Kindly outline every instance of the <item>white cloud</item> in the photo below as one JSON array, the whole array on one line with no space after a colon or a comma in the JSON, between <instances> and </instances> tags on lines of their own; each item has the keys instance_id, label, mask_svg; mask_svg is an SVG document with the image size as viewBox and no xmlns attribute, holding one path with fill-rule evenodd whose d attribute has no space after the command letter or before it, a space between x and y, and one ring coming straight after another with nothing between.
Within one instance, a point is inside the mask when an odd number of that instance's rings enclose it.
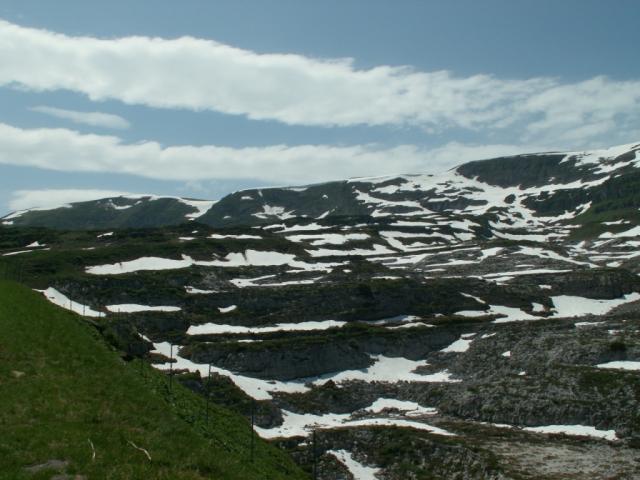
<instances>
[{"instance_id":1,"label":"white cloud","mask_svg":"<svg viewBox=\"0 0 640 480\"><path fill-rule=\"evenodd\" d=\"M54 208L75 202L79 202L126 195L135 195L127 192L108 190L78 189L44 189L40 190L19 190L12 193L12 197L9 203L10 210L16 211L36 208L40 209L45 209Z\"/></svg>"},{"instance_id":2,"label":"white cloud","mask_svg":"<svg viewBox=\"0 0 640 480\"><path fill-rule=\"evenodd\" d=\"M130 127L130 123L122 117L117 115L100 112L86 112L63 109L47 106L38 106L30 108L30 110L58 118L69 120L76 123L100 127L115 129L126 129Z\"/></svg>"},{"instance_id":3,"label":"white cloud","mask_svg":"<svg viewBox=\"0 0 640 480\"><path fill-rule=\"evenodd\" d=\"M612 132L624 124L623 119L638 118L640 111L640 81L614 82L602 76L571 85L559 85L532 96L522 105L521 110L532 115L541 114L538 118L527 125L528 137L553 136L564 143L596 137Z\"/></svg>"},{"instance_id":4,"label":"white cloud","mask_svg":"<svg viewBox=\"0 0 640 480\"><path fill-rule=\"evenodd\" d=\"M585 135L580 141L591 141L595 134L601 140L622 124L636 125L640 114L640 81L621 82L601 77L575 83L564 83L552 78L502 79L487 75L460 77L446 71L421 72L408 67L379 66L371 69L356 69L351 59L323 60L290 54L259 54L213 41L188 37L166 39L137 36L115 39L67 36L39 29L26 28L0 20L0 85L13 85L38 91L65 89L84 93L94 100L117 99L126 103L165 108L205 109L300 125L342 126L359 124L374 125L415 125L433 130L455 127L478 129L514 128L514 138L554 141Z\"/></svg>"},{"instance_id":5,"label":"white cloud","mask_svg":"<svg viewBox=\"0 0 640 480\"><path fill-rule=\"evenodd\" d=\"M64 171L87 172L110 172L135 175L155 179L186 181L202 181L212 179L255 179L277 185L325 181L351 177L405 173L439 172L470 160L534 151L549 150L539 146L495 145L468 145L452 143L433 149L425 149L412 145L403 145L387 149L374 145L358 145L341 147L324 145L304 145L298 146L276 145L261 147L234 148L219 146L174 146L164 147L157 142L125 143L118 137L82 133L66 129L24 129L0 123L0 163Z\"/></svg>"}]
</instances>

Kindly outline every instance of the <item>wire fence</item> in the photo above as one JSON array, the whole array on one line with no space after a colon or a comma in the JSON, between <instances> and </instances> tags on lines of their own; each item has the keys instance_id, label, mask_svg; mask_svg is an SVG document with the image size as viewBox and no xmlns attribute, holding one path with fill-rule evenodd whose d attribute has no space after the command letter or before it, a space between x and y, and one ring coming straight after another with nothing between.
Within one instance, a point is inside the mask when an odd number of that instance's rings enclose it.
<instances>
[{"instance_id":1,"label":"wire fence","mask_svg":"<svg viewBox=\"0 0 640 480\"><path fill-rule=\"evenodd\" d=\"M231 448L213 435L215 431L215 425L211 425L212 417L212 401L211 397L212 375L212 366L210 363L203 391L205 401L201 416L204 424L212 439L228 450ZM257 408L256 401L252 399L250 405L250 409L248 414L249 436L247 440L246 449L250 464L255 464L257 447L256 430L256 422ZM0 279L15 281L21 283L27 277L28 269L22 261L10 262L0 262ZM177 353L177 345L170 343L169 360L169 368L166 386L169 396L174 396L174 377L176 373L174 368L175 358L174 353ZM313 479L317 480L319 476L319 471L316 438L315 430L312 435L312 446L311 450ZM85 317L89 306L68 299L68 304L62 306ZM143 358L139 358L139 366L137 370L142 379L148 382L152 377L147 370L153 366ZM116 318L124 316L123 312L106 312L98 310L98 318L109 316Z\"/></svg>"}]
</instances>

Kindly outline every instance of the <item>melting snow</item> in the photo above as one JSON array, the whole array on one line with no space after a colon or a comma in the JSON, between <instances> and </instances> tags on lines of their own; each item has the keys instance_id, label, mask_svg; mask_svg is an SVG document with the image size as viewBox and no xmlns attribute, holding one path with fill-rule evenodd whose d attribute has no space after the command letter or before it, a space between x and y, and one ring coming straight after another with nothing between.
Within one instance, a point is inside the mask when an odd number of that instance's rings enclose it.
<instances>
[{"instance_id":1,"label":"melting snow","mask_svg":"<svg viewBox=\"0 0 640 480\"><path fill-rule=\"evenodd\" d=\"M606 232L601 234L599 238L625 238L636 237L640 236L640 226L637 226L629 230L617 233Z\"/></svg>"},{"instance_id":2,"label":"melting snow","mask_svg":"<svg viewBox=\"0 0 640 480\"><path fill-rule=\"evenodd\" d=\"M497 314L504 315L504 318L495 319L493 323L502 323L514 321L531 320L539 320L541 317L534 316L527 313L520 309L511 307L501 306L491 306L490 311L493 314Z\"/></svg>"},{"instance_id":3,"label":"melting snow","mask_svg":"<svg viewBox=\"0 0 640 480\"><path fill-rule=\"evenodd\" d=\"M526 255L535 256L539 257L539 258L556 260L575 264L580 265L585 265L594 267L597 265L587 262L583 262L577 261L565 256L560 255L553 251L540 248L526 247L520 247L519 253Z\"/></svg>"},{"instance_id":4,"label":"melting snow","mask_svg":"<svg viewBox=\"0 0 640 480\"><path fill-rule=\"evenodd\" d=\"M225 235L219 234L212 234L207 238L216 239L257 239L259 240L263 238L261 236L245 234L234 235L230 234Z\"/></svg>"},{"instance_id":5,"label":"melting snow","mask_svg":"<svg viewBox=\"0 0 640 480\"><path fill-rule=\"evenodd\" d=\"M191 294L209 294L218 293L214 290L206 290L200 289L190 286L185 286L186 293Z\"/></svg>"},{"instance_id":6,"label":"melting snow","mask_svg":"<svg viewBox=\"0 0 640 480\"><path fill-rule=\"evenodd\" d=\"M112 312L121 313L133 313L146 311L167 312L173 312L180 311L182 308L175 306L151 306L135 304L116 304L106 306L106 309Z\"/></svg>"},{"instance_id":7,"label":"melting snow","mask_svg":"<svg viewBox=\"0 0 640 480\"><path fill-rule=\"evenodd\" d=\"M478 317L488 315L499 315L503 317L493 320L493 323L504 323L513 321L532 320L539 320L541 317L534 316L518 308L495 305L490 305L488 310L468 310L455 312L455 315L458 315L466 317Z\"/></svg>"},{"instance_id":8,"label":"melting snow","mask_svg":"<svg viewBox=\"0 0 640 480\"><path fill-rule=\"evenodd\" d=\"M51 302L63 308L88 317L98 317L102 316L102 313L94 310L87 306L71 300L66 296L52 287L50 287L45 290L36 290L42 293Z\"/></svg>"},{"instance_id":9,"label":"melting snow","mask_svg":"<svg viewBox=\"0 0 640 480\"><path fill-rule=\"evenodd\" d=\"M266 219L270 217L276 217L281 220L285 220L296 216L292 211L286 212L284 207L278 206L272 206L264 204L262 212L251 214L254 216L262 219Z\"/></svg>"},{"instance_id":10,"label":"melting snow","mask_svg":"<svg viewBox=\"0 0 640 480\"><path fill-rule=\"evenodd\" d=\"M198 264L227 267L254 266L273 266L288 265L294 268L299 268L305 270L325 270L337 264L311 264L304 262L295 260L295 255L269 251L246 250L244 253L230 253L225 257L224 261L198 262Z\"/></svg>"},{"instance_id":11,"label":"melting snow","mask_svg":"<svg viewBox=\"0 0 640 480\"><path fill-rule=\"evenodd\" d=\"M356 461L353 457L351 453L345 450L328 450L327 453L332 455L338 459L343 465L345 465L353 477L354 480L377 480L377 474L380 473L380 469L366 466Z\"/></svg>"},{"instance_id":12,"label":"melting snow","mask_svg":"<svg viewBox=\"0 0 640 480\"><path fill-rule=\"evenodd\" d=\"M599 430L592 426L574 425L547 425L549 426L526 427L522 430L538 433L559 434L563 434L571 436L585 436L613 441L617 440L617 436L614 430Z\"/></svg>"},{"instance_id":13,"label":"melting snow","mask_svg":"<svg viewBox=\"0 0 640 480\"><path fill-rule=\"evenodd\" d=\"M336 256L364 256L384 254L395 253L395 251L390 250L384 246L379 244L374 244L372 250L361 249L341 250L320 249L316 250L306 250L313 257Z\"/></svg>"},{"instance_id":14,"label":"melting snow","mask_svg":"<svg viewBox=\"0 0 640 480\"><path fill-rule=\"evenodd\" d=\"M492 247L494 248L490 248L484 249L480 251L481 257L481 261L485 260L485 259L496 255L502 251L503 250L505 250L501 247Z\"/></svg>"},{"instance_id":15,"label":"melting snow","mask_svg":"<svg viewBox=\"0 0 640 480\"><path fill-rule=\"evenodd\" d=\"M17 251L8 253L4 253L3 256L11 256L16 255L33 252L35 250L23 250L21 251Z\"/></svg>"},{"instance_id":16,"label":"melting snow","mask_svg":"<svg viewBox=\"0 0 640 480\"><path fill-rule=\"evenodd\" d=\"M555 307L556 313L552 316L557 317L569 317L589 315L602 315L606 314L618 306L635 301L640 300L640 293L634 292L618 299L606 300L593 299L575 296L566 296L568 295L550 297Z\"/></svg>"},{"instance_id":17,"label":"melting snow","mask_svg":"<svg viewBox=\"0 0 640 480\"><path fill-rule=\"evenodd\" d=\"M317 385L321 385L332 379L336 383L352 380L390 382L394 383L399 381L418 382L429 382L433 383L442 382L454 383L460 381L451 378L451 375L447 370L431 374L419 374L414 372L416 368L429 365L425 360L415 361L400 357L386 357L382 355L376 355L371 357L376 361L373 365L359 370L348 370L323 376L312 383Z\"/></svg>"},{"instance_id":18,"label":"melting snow","mask_svg":"<svg viewBox=\"0 0 640 480\"><path fill-rule=\"evenodd\" d=\"M181 260L153 257L144 257L137 259L118 263L87 267L86 272L90 274L98 275L121 274L130 273L138 271L151 270L162 270L186 268L194 264L194 260L189 257L183 255Z\"/></svg>"},{"instance_id":19,"label":"melting snow","mask_svg":"<svg viewBox=\"0 0 640 480\"><path fill-rule=\"evenodd\" d=\"M605 323L606 322L578 322L574 324L574 326L579 328L582 327L588 327L601 325Z\"/></svg>"},{"instance_id":20,"label":"melting snow","mask_svg":"<svg viewBox=\"0 0 640 480\"><path fill-rule=\"evenodd\" d=\"M237 306L235 305L230 305L232 306L224 307L218 307L219 312L222 313L228 313L233 311L237 309Z\"/></svg>"},{"instance_id":21,"label":"melting snow","mask_svg":"<svg viewBox=\"0 0 640 480\"><path fill-rule=\"evenodd\" d=\"M33 248L44 247L47 245L43 244L40 244L39 241L34 241L34 242L26 246L25 248Z\"/></svg>"},{"instance_id":22,"label":"melting snow","mask_svg":"<svg viewBox=\"0 0 640 480\"><path fill-rule=\"evenodd\" d=\"M274 326L258 327L250 327L229 325L210 323L194 326L190 326L187 331L187 335L220 334L256 334L269 333L283 331L305 331L324 330L332 328L336 328L344 326L347 322L330 320L324 321L312 321L296 323L281 323Z\"/></svg>"},{"instance_id":23,"label":"melting snow","mask_svg":"<svg viewBox=\"0 0 640 480\"><path fill-rule=\"evenodd\" d=\"M275 274L271 274L253 278L242 278L229 280L229 282L238 288L255 287L263 288L294 285L304 285L313 284L322 279L323 276L298 280L292 280L279 282L261 283L256 283L269 278L273 278L277 276ZM338 265L340 264L330 264L317 264L318 269L329 270L334 266Z\"/></svg>"},{"instance_id":24,"label":"melting snow","mask_svg":"<svg viewBox=\"0 0 640 480\"><path fill-rule=\"evenodd\" d=\"M470 346L474 339L463 338L466 336L462 335L464 336L457 340L447 347L439 351L449 353L460 353L468 351Z\"/></svg>"},{"instance_id":25,"label":"melting snow","mask_svg":"<svg viewBox=\"0 0 640 480\"><path fill-rule=\"evenodd\" d=\"M156 257L143 257L138 259L112 264L93 266L86 269L87 273L96 275L121 274L147 270L162 270L187 268L193 265L227 267L256 266L276 266L285 265L306 270L325 270L337 264L311 264L295 260L295 255L268 251L247 250L243 253L229 253L223 260L199 261L185 255L180 259L171 259Z\"/></svg>"},{"instance_id":26,"label":"melting snow","mask_svg":"<svg viewBox=\"0 0 640 480\"><path fill-rule=\"evenodd\" d=\"M453 436L454 434L442 429L421 422L392 418L368 418L356 420L352 420L350 414L337 414L331 413L323 415L308 414L299 414L283 410L282 413L284 421L282 425L271 429L267 429L256 427L256 431L264 438L287 438L300 436L305 437L309 435L313 430L320 428L358 427L365 426L386 426L407 427L426 431L445 436Z\"/></svg>"},{"instance_id":27,"label":"melting snow","mask_svg":"<svg viewBox=\"0 0 640 480\"><path fill-rule=\"evenodd\" d=\"M405 401L389 398L379 398L371 405L364 410L373 413L380 413L387 409L395 409L403 412L408 416L432 415L437 413L437 409L430 407L421 407L418 403L410 401Z\"/></svg>"},{"instance_id":28,"label":"melting snow","mask_svg":"<svg viewBox=\"0 0 640 480\"><path fill-rule=\"evenodd\" d=\"M211 366L212 373L216 373L230 378L238 387L248 395L257 400L268 400L272 399L270 392L304 393L310 389L300 382L284 382L272 380L264 380L235 374L227 370ZM176 349L180 347L174 345L173 351L174 357L173 369L186 369L192 372L199 372L202 378L206 378L208 374L209 364L197 364L178 355ZM153 352L162 354L169 358L171 346L169 342L155 343ZM167 363L153 366L159 369L168 370L171 364Z\"/></svg>"},{"instance_id":29,"label":"melting snow","mask_svg":"<svg viewBox=\"0 0 640 480\"><path fill-rule=\"evenodd\" d=\"M311 242L311 245L323 245L328 244L337 245L341 245L353 240L366 240L370 238L368 234L360 233L337 234L335 233L326 233L322 234L303 234L287 236L287 239L294 242Z\"/></svg>"},{"instance_id":30,"label":"melting snow","mask_svg":"<svg viewBox=\"0 0 640 480\"><path fill-rule=\"evenodd\" d=\"M535 313L540 313L545 312L545 308L544 305L534 302L532 302L532 311Z\"/></svg>"},{"instance_id":31,"label":"melting snow","mask_svg":"<svg viewBox=\"0 0 640 480\"><path fill-rule=\"evenodd\" d=\"M640 361L613 361L596 365L597 368L612 369L629 370L633 371L640 370Z\"/></svg>"}]
</instances>

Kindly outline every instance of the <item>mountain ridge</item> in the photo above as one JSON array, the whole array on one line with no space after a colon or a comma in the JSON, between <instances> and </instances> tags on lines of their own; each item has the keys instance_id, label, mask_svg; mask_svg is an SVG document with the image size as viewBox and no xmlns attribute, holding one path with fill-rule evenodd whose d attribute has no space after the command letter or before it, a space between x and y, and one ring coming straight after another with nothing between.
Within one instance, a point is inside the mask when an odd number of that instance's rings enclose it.
<instances>
[{"instance_id":1,"label":"mountain ridge","mask_svg":"<svg viewBox=\"0 0 640 480\"><path fill-rule=\"evenodd\" d=\"M4 226L40 226L52 228L92 229L169 226L193 220L216 227L257 226L298 217L319 220L329 217L359 216L372 214L371 204L388 202L397 204L390 211L400 216L419 215L419 207L441 211L458 208L472 213L469 189L477 188L481 184L508 189L553 186L558 188L541 189L537 195L547 195L546 204L552 203L551 197L558 198L579 187L571 183L579 181L600 191L608 187L589 183L604 179L604 183L616 183L615 177L607 174L616 171L629 175L638 165L637 153L640 143L632 143L607 149L582 152L552 152L516 155L468 162L439 174L410 174L364 177L300 186L253 188L234 192L217 201L196 201L174 197L142 196L116 197L71 204L61 208L30 210L12 213L0 219ZM453 190L450 195L437 185L449 182ZM579 206L569 201L559 202L569 209ZM457 204L450 199L458 188ZM588 191L583 197L590 198ZM508 192L503 197L516 193Z\"/></svg>"}]
</instances>

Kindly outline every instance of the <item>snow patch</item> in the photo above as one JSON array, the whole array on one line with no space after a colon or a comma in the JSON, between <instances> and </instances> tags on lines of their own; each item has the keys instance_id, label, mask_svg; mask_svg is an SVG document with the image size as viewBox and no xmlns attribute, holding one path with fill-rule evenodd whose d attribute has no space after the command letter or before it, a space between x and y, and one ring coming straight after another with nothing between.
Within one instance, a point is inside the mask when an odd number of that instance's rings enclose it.
<instances>
[{"instance_id":1,"label":"snow patch","mask_svg":"<svg viewBox=\"0 0 640 480\"><path fill-rule=\"evenodd\" d=\"M174 312L181 311L181 308L176 306L151 306L136 304L115 304L106 306L106 309L111 312L118 313L133 313L146 311L167 312Z\"/></svg>"},{"instance_id":2,"label":"snow patch","mask_svg":"<svg viewBox=\"0 0 640 480\"><path fill-rule=\"evenodd\" d=\"M584 436L603 439L610 441L614 441L618 439L615 430L599 430L592 426L574 425L546 425L548 426L528 427L524 427L523 430L536 433L555 434L563 434L571 436Z\"/></svg>"},{"instance_id":3,"label":"snow patch","mask_svg":"<svg viewBox=\"0 0 640 480\"><path fill-rule=\"evenodd\" d=\"M218 307L219 312L222 313L228 313L233 311L237 309L237 305L231 305L227 307Z\"/></svg>"},{"instance_id":4,"label":"snow patch","mask_svg":"<svg viewBox=\"0 0 640 480\"><path fill-rule=\"evenodd\" d=\"M386 409L391 409L403 412L408 416L432 415L437 413L437 409L430 407L421 407L418 403L410 401L405 401L389 398L378 398L375 402L365 409L365 411L373 413L381 413Z\"/></svg>"},{"instance_id":5,"label":"snow patch","mask_svg":"<svg viewBox=\"0 0 640 480\"><path fill-rule=\"evenodd\" d=\"M191 294L209 294L218 293L214 290L208 290L200 289L190 286L185 286L185 289L186 293Z\"/></svg>"},{"instance_id":6,"label":"snow patch","mask_svg":"<svg viewBox=\"0 0 640 480\"><path fill-rule=\"evenodd\" d=\"M230 378L234 384L248 395L256 400L270 400L273 398L270 392L303 393L310 389L301 382L286 382L271 380L264 380L235 374L229 371L212 365L211 371ZM202 378L206 378L208 374L209 364L197 364L189 360L179 356L178 346L173 345L173 353L174 363L157 364L153 367L163 370L168 370L172 364L172 369L184 369L194 372L199 372ZM169 358L171 351L171 344L167 342L154 343L154 348L153 353L160 353Z\"/></svg>"},{"instance_id":7,"label":"snow patch","mask_svg":"<svg viewBox=\"0 0 640 480\"><path fill-rule=\"evenodd\" d=\"M104 314L100 312L92 310L90 307L71 300L66 296L54 288L50 287L45 290L36 290L44 294L47 299L54 304L78 314L89 317L100 317Z\"/></svg>"},{"instance_id":8,"label":"snow patch","mask_svg":"<svg viewBox=\"0 0 640 480\"><path fill-rule=\"evenodd\" d=\"M234 235L230 234L225 235L219 234L212 234L207 238L214 239L254 239L261 240L262 238L261 236L245 234Z\"/></svg>"},{"instance_id":9,"label":"snow patch","mask_svg":"<svg viewBox=\"0 0 640 480\"><path fill-rule=\"evenodd\" d=\"M187 331L187 335L235 334L259 334L286 331L314 331L342 327L348 322L331 320L324 321L312 321L296 323L280 323L273 326L255 327L250 327L210 323L194 326L190 326Z\"/></svg>"},{"instance_id":10,"label":"snow patch","mask_svg":"<svg viewBox=\"0 0 640 480\"><path fill-rule=\"evenodd\" d=\"M460 380L451 379L452 375L446 370L430 374L419 374L413 372L419 367L423 367L429 365L425 360L415 361L400 357L386 357L382 355L375 355L370 358L375 359L375 363L369 367L358 370L348 370L332 374L328 374L313 382L316 385L321 385L330 380L339 383L354 380L359 380L369 382L377 381L395 383L400 381L432 383L458 383Z\"/></svg>"},{"instance_id":11,"label":"snow patch","mask_svg":"<svg viewBox=\"0 0 640 480\"><path fill-rule=\"evenodd\" d=\"M345 450L328 450L327 453L334 456L341 463L347 468L353 477L354 480L377 480L377 474L380 473L380 469L366 466L356 461L353 457L351 453Z\"/></svg>"},{"instance_id":12,"label":"snow patch","mask_svg":"<svg viewBox=\"0 0 640 480\"><path fill-rule=\"evenodd\" d=\"M633 292L621 298L608 300L592 299L583 297L562 295L551 297L555 310L553 317L571 317L589 315L602 315L606 314L618 306L635 301L640 300L640 293Z\"/></svg>"},{"instance_id":13,"label":"snow patch","mask_svg":"<svg viewBox=\"0 0 640 480\"><path fill-rule=\"evenodd\" d=\"M596 365L597 368L610 369L614 369L634 371L640 370L640 361L613 361Z\"/></svg>"},{"instance_id":14,"label":"snow patch","mask_svg":"<svg viewBox=\"0 0 640 480\"><path fill-rule=\"evenodd\" d=\"M468 351L470 346L474 339L469 339L460 337L462 338L457 340L450 345L440 351L444 353L462 353Z\"/></svg>"},{"instance_id":15,"label":"snow patch","mask_svg":"<svg viewBox=\"0 0 640 480\"><path fill-rule=\"evenodd\" d=\"M281 220L285 220L290 218L294 218L297 216L291 211L285 211L285 208L280 206L272 206L265 204L262 211L251 215L262 219L266 219L270 217L276 217Z\"/></svg>"},{"instance_id":16,"label":"snow patch","mask_svg":"<svg viewBox=\"0 0 640 480\"><path fill-rule=\"evenodd\" d=\"M283 422L281 426L270 429L256 427L256 431L264 438L269 439L278 438L305 437L309 436L311 432L317 429L338 428L369 426L384 426L407 427L426 431L445 436L455 436L451 432L420 422L394 418L369 418L353 420L350 414L337 414L331 413L323 415L308 414L300 414L282 410Z\"/></svg>"}]
</instances>

